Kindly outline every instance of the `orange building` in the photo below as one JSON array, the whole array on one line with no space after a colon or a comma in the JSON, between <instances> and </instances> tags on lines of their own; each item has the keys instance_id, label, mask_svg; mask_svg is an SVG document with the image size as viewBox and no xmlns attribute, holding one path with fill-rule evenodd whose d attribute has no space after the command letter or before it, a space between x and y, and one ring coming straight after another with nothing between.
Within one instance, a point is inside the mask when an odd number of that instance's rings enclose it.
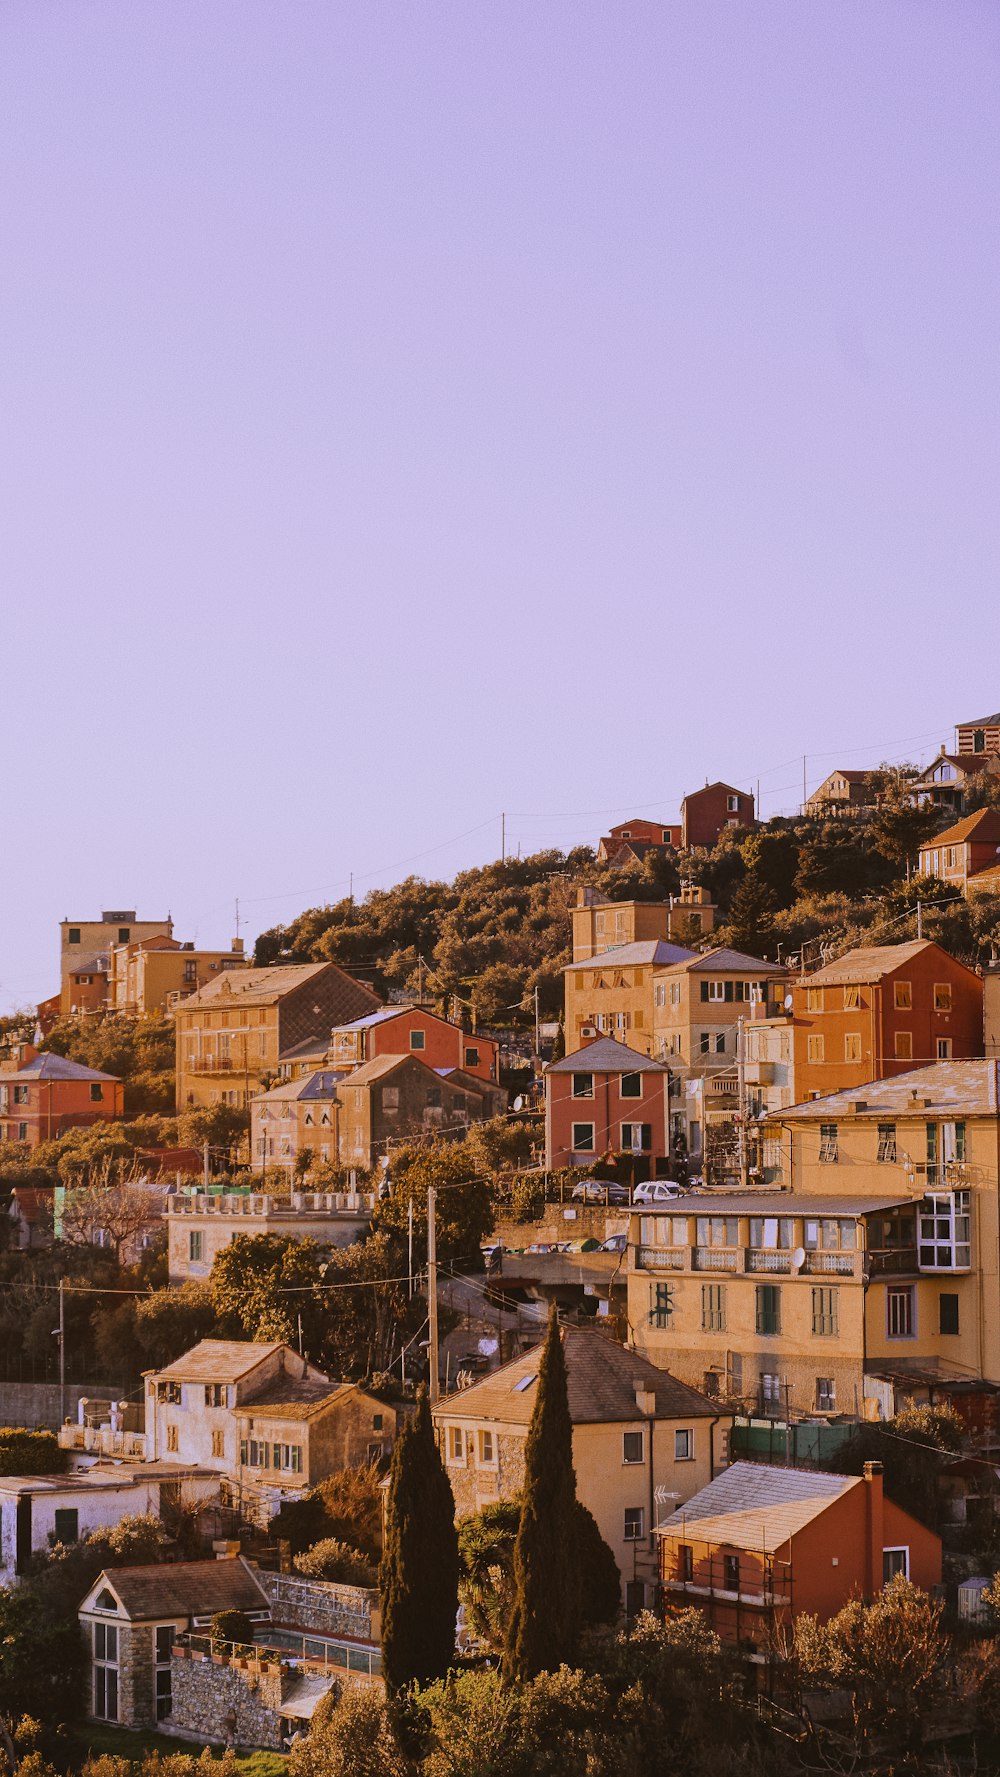
<instances>
[{"instance_id":1,"label":"orange building","mask_svg":"<svg viewBox=\"0 0 1000 1777\"><path fill-rule=\"evenodd\" d=\"M854 1597L871 1598L900 1573L928 1592L942 1581L941 1539L884 1495L881 1463L867 1463L862 1478L737 1461L659 1526L659 1574L665 1602L677 1608L697 1606L722 1639L765 1650L775 1631L805 1612L827 1621Z\"/></svg>"},{"instance_id":2,"label":"orange building","mask_svg":"<svg viewBox=\"0 0 1000 1777\"><path fill-rule=\"evenodd\" d=\"M20 1143L35 1147L64 1133L66 1129L123 1116L123 1083L115 1077L83 1066L67 1058L51 1053L41 1054L26 1046L19 1064L0 1072L0 1140Z\"/></svg>"},{"instance_id":3,"label":"orange building","mask_svg":"<svg viewBox=\"0 0 1000 1777\"><path fill-rule=\"evenodd\" d=\"M983 979L932 941L918 940L904 944L853 950L791 985L795 1025L795 1097L797 1102L897 1075L921 1064L978 1058L983 1052Z\"/></svg>"},{"instance_id":4,"label":"orange building","mask_svg":"<svg viewBox=\"0 0 1000 1777\"><path fill-rule=\"evenodd\" d=\"M1000 810L984 808L965 817L919 848L919 874L938 878L965 895L981 891L996 892L996 868L1000 859Z\"/></svg>"},{"instance_id":5,"label":"orange building","mask_svg":"<svg viewBox=\"0 0 1000 1777\"><path fill-rule=\"evenodd\" d=\"M459 1069L484 1081L497 1081L499 1045L492 1039L464 1031L462 1027L419 1005L382 1007L350 1022L334 1027L326 1055L327 1065L339 1071L357 1067L381 1057L412 1054L432 1069Z\"/></svg>"}]
</instances>

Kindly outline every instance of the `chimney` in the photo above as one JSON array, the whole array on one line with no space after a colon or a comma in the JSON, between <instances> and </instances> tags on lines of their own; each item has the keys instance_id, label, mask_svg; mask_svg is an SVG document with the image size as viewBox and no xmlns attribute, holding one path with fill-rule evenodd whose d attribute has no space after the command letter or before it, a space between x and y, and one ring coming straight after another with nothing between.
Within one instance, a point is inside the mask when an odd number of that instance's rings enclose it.
<instances>
[{"instance_id":1,"label":"chimney","mask_svg":"<svg viewBox=\"0 0 1000 1777\"><path fill-rule=\"evenodd\" d=\"M632 1382L637 1409L645 1417L655 1417L656 1409L656 1397L655 1390L647 1387L642 1380Z\"/></svg>"},{"instance_id":2,"label":"chimney","mask_svg":"<svg viewBox=\"0 0 1000 1777\"><path fill-rule=\"evenodd\" d=\"M883 1465L875 1460L863 1464L863 1476L866 1504L866 1521L868 1556L865 1589L865 1596L873 1597L881 1590L883 1581L884 1519L883 1477Z\"/></svg>"}]
</instances>

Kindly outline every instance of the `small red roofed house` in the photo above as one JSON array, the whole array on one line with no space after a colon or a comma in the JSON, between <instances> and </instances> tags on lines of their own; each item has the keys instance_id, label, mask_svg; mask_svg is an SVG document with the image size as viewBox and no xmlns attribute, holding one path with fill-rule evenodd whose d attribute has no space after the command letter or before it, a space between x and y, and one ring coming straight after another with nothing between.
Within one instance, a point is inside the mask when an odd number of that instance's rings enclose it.
<instances>
[{"instance_id":1,"label":"small red roofed house","mask_svg":"<svg viewBox=\"0 0 1000 1777\"><path fill-rule=\"evenodd\" d=\"M647 1178L663 1166L670 1152L669 1117L669 1071L666 1065L609 1037L600 1037L545 1068L546 1129L546 1167L551 1168L590 1164L609 1153L632 1152L636 1161L636 1178Z\"/></svg>"},{"instance_id":2,"label":"small red roofed house","mask_svg":"<svg viewBox=\"0 0 1000 1777\"><path fill-rule=\"evenodd\" d=\"M966 895L982 892L996 892L995 876L1000 860L1000 810L984 808L965 817L927 842L919 851L919 874L938 878ZM987 871L990 878L981 881Z\"/></svg>"},{"instance_id":3,"label":"small red roofed house","mask_svg":"<svg viewBox=\"0 0 1000 1777\"><path fill-rule=\"evenodd\" d=\"M639 862L648 850L678 849L681 843L681 826L642 819L632 819L611 828L609 833L600 839L597 851L597 862L616 864L634 860Z\"/></svg>"}]
</instances>

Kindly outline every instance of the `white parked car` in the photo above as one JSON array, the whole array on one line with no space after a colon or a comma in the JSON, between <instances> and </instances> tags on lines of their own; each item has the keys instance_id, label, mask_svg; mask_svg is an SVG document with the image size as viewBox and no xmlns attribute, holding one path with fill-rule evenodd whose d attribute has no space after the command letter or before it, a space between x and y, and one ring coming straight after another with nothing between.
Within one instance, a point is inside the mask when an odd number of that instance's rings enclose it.
<instances>
[{"instance_id":1,"label":"white parked car","mask_svg":"<svg viewBox=\"0 0 1000 1777\"><path fill-rule=\"evenodd\" d=\"M642 1183L636 1187L633 1197L633 1204L654 1204L670 1202L684 1194L682 1187L670 1181L655 1180Z\"/></svg>"}]
</instances>

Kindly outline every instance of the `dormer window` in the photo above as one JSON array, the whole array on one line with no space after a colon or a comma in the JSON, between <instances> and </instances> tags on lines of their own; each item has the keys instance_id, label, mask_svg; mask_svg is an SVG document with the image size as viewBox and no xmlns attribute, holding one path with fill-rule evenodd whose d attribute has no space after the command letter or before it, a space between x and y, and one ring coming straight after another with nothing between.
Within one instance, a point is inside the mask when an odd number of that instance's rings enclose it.
<instances>
[{"instance_id":1,"label":"dormer window","mask_svg":"<svg viewBox=\"0 0 1000 1777\"><path fill-rule=\"evenodd\" d=\"M95 1601L94 1609L116 1613L118 1608L117 1600L109 1589L104 1587Z\"/></svg>"}]
</instances>

